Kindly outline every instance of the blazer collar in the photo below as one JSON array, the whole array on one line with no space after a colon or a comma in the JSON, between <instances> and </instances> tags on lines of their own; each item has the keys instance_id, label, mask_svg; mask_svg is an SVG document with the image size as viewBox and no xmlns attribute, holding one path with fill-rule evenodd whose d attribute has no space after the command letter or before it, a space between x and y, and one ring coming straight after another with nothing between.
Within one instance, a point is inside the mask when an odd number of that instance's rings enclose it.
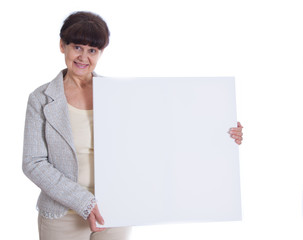
<instances>
[{"instance_id":1,"label":"blazer collar","mask_svg":"<svg viewBox=\"0 0 303 240\"><path fill-rule=\"evenodd\" d=\"M44 108L44 114L46 119L49 123L65 140L69 145L73 151L76 157L75 147L73 142L72 131L70 123L69 114L67 105L67 101L64 93L63 78L66 72L66 69L60 72L55 79L50 82L44 93L49 97L48 103Z\"/></svg>"},{"instance_id":2,"label":"blazer collar","mask_svg":"<svg viewBox=\"0 0 303 240\"><path fill-rule=\"evenodd\" d=\"M67 69L64 69L50 82L44 93L48 96L53 100L57 100L63 98L65 98L64 92L63 79L66 73L67 73Z\"/></svg>"},{"instance_id":3,"label":"blazer collar","mask_svg":"<svg viewBox=\"0 0 303 240\"><path fill-rule=\"evenodd\" d=\"M46 90L45 89L45 94L51 98L51 99L55 100L63 98L66 100L64 93L63 79L67 72L67 69L63 69L49 84ZM92 72L93 77L98 77L98 75L94 72Z\"/></svg>"}]
</instances>

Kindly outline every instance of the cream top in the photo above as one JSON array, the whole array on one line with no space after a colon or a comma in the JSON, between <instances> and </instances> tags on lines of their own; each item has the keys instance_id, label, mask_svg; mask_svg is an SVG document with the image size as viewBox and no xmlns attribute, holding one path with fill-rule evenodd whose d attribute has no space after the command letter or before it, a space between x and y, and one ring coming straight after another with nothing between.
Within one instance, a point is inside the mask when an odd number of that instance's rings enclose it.
<instances>
[{"instance_id":1,"label":"cream top","mask_svg":"<svg viewBox=\"0 0 303 240\"><path fill-rule=\"evenodd\" d=\"M74 144L76 150L78 162L78 183L85 188L94 194L94 153L93 130L93 110L83 110L76 108L68 103L69 114L70 116L70 122L73 136Z\"/></svg>"}]
</instances>

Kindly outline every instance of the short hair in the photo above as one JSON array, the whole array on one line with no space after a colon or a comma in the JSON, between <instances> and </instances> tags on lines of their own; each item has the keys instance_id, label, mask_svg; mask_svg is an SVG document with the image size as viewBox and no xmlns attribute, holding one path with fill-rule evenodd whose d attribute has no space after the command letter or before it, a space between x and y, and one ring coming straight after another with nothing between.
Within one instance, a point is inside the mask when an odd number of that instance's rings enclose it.
<instances>
[{"instance_id":1,"label":"short hair","mask_svg":"<svg viewBox=\"0 0 303 240\"><path fill-rule=\"evenodd\" d=\"M94 47L96 47L101 50L105 48L109 43L109 39L110 33L106 23L100 16L94 13L90 12L78 11L80 12L75 12L71 14L65 19L60 32L60 37L67 45L71 43L84 45L88 45Z\"/></svg>"}]
</instances>

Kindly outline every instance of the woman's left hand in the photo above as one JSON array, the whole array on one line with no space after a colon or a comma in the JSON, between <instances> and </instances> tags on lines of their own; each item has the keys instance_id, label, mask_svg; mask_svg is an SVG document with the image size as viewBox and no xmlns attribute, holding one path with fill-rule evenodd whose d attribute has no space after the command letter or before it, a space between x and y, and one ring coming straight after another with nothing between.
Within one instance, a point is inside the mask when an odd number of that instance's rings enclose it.
<instances>
[{"instance_id":1,"label":"woman's left hand","mask_svg":"<svg viewBox=\"0 0 303 240\"><path fill-rule=\"evenodd\" d=\"M243 127L239 121L237 124L237 127L235 128L231 128L229 132L230 136L234 139L235 139L235 141L239 146L242 142L243 138L242 135L243 137L242 129Z\"/></svg>"}]
</instances>

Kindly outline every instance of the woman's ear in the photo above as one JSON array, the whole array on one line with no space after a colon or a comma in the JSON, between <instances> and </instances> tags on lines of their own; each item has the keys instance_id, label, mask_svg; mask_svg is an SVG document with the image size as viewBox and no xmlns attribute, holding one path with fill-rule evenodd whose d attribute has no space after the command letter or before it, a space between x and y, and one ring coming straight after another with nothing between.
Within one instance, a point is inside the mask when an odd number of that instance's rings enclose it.
<instances>
[{"instance_id":1,"label":"woman's ear","mask_svg":"<svg viewBox=\"0 0 303 240\"><path fill-rule=\"evenodd\" d=\"M61 53L65 53L65 47L66 45L62 39L60 39L60 49Z\"/></svg>"}]
</instances>

